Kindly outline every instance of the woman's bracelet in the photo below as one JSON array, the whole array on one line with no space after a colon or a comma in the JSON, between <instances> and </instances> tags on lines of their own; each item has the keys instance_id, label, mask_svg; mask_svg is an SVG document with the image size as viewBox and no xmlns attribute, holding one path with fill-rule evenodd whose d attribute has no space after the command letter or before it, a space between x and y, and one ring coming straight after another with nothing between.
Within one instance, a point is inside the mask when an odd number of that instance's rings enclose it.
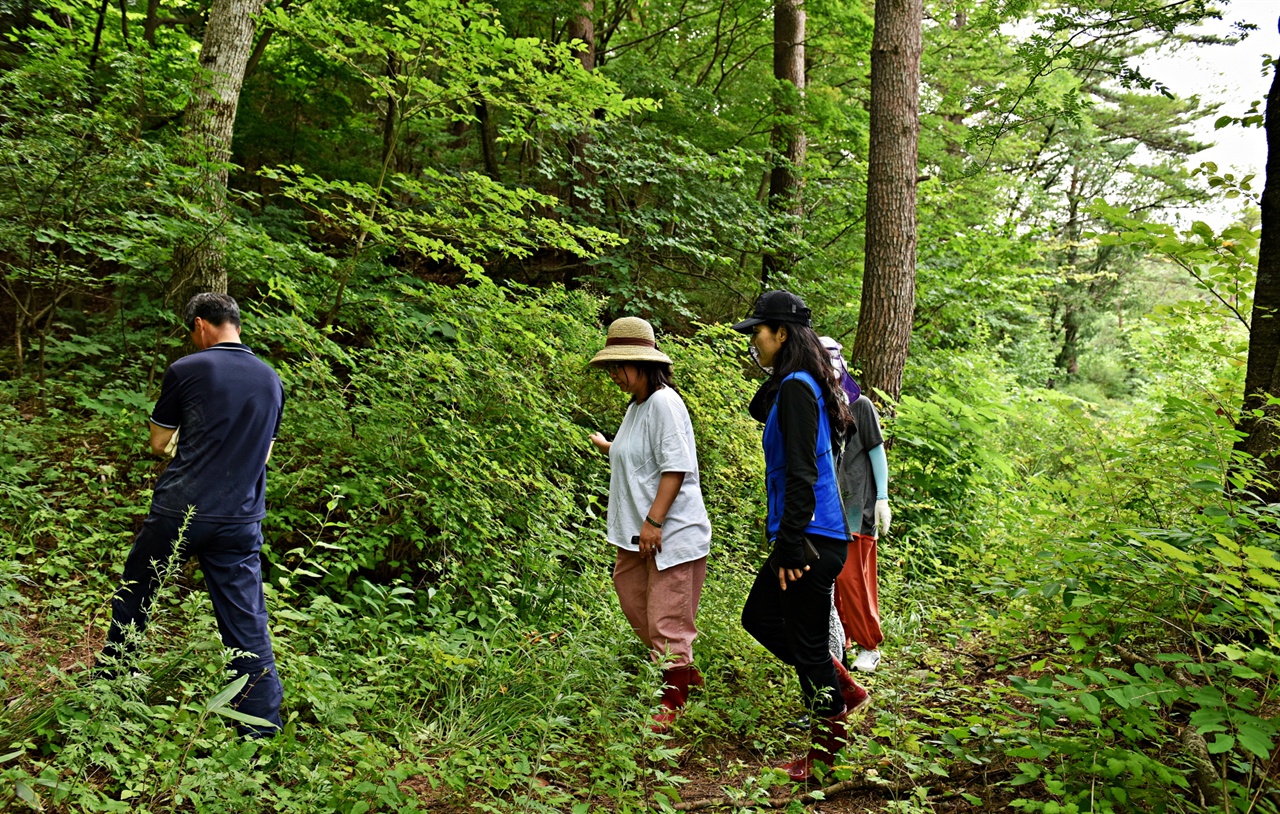
<instances>
[{"instance_id":1,"label":"woman's bracelet","mask_svg":"<svg viewBox=\"0 0 1280 814\"><path fill-rule=\"evenodd\" d=\"M645 515L644 521L653 527L661 529L663 524L653 520L649 515Z\"/></svg>"}]
</instances>

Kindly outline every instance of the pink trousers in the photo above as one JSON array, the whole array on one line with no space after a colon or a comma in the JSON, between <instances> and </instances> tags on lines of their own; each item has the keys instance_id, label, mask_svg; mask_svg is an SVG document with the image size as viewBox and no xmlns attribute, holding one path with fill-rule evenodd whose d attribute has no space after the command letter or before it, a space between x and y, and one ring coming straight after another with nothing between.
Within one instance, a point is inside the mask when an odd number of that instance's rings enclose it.
<instances>
[{"instance_id":1,"label":"pink trousers","mask_svg":"<svg viewBox=\"0 0 1280 814\"><path fill-rule=\"evenodd\" d=\"M846 561L836 581L835 596L836 607L845 633L845 646L854 641L861 649L872 650L878 648L884 637L881 631L878 604L877 565L877 540L872 535L853 534L853 540L849 543Z\"/></svg>"},{"instance_id":2,"label":"pink trousers","mask_svg":"<svg viewBox=\"0 0 1280 814\"><path fill-rule=\"evenodd\" d=\"M621 609L635 632L650 649L653 659L669 668L692 664L692 643L697 634L695 618L706 574L706 557L687 562L659 571L652 558L642 559L638 553L618 548L613 578Z\"/></svg>"}]
</instances>

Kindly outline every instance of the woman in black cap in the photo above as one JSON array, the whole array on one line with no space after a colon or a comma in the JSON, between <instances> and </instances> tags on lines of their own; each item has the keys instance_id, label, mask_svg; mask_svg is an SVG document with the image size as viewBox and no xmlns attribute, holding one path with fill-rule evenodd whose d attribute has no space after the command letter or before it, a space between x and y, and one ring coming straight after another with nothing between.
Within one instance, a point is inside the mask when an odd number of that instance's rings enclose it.
<instances>
[{"instance_id":1,"label":"woman in black cap","mask_svg":"<svg viewBox=\"0 0 1280 814\"><path fill-rule=\"evenodd\" d=\"M809 752L784 766L790 778L800 783L814 779L814 763L832 764L845 739L847 713L866 704L869 696L828 649L833 585L845 562L849 535L836 480L832 439L844 433L853 421L847 406L837 393L841 385L810 322L810 311L796 295L780 290L763 293L750 317L732 327L749 335L756 362L770 374L751 401L750 413L764 425L763 444L766 467L767 509L766 529L772 552L758 574L742 612L742 626L777 658L795 667L812 725Z\"/></svg>"}]
</instances>

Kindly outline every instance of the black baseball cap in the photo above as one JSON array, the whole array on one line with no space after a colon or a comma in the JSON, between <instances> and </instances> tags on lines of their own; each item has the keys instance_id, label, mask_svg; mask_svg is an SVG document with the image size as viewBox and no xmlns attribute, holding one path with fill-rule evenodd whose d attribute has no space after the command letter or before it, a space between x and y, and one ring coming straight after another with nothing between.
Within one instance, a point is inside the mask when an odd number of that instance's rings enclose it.
<instances>
[{"instance_id":1,"label":"black baseball cap","mask_svg":"<svg viewBox=\"0 0 1280 814\"><path fill-rule=\"evenodd\" d=\"M811 311L798 296L784 290L774 290L762 294L758 299L750 316L732 327L735 331L750 334L755 325L768 322L781 322L811 327Z\"/></svg>"}]
</instances>

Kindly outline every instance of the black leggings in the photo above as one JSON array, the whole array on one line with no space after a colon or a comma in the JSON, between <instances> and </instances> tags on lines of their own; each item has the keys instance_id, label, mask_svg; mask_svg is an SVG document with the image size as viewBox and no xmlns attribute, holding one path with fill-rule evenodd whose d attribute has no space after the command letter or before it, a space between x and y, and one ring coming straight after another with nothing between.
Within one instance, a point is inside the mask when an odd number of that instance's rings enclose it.
<instances>
[{"instance_id":1,"label":"black leggings","mask_svg":"<svg viewBox=\"0 0 1280 814\"><path fill-rule=\"evenodd\" d=\"M833 587L847 557L847 541L809 536L821 556L799 580L789 583L785 592L780 589L777 569L767 561L758 573L742 612L742 623L745 630L782 662L795 666L806 706L811 713L825 718L838 714L844 707L837 674L829 649L829 631Z\"/></svg>"}]
</instances>

